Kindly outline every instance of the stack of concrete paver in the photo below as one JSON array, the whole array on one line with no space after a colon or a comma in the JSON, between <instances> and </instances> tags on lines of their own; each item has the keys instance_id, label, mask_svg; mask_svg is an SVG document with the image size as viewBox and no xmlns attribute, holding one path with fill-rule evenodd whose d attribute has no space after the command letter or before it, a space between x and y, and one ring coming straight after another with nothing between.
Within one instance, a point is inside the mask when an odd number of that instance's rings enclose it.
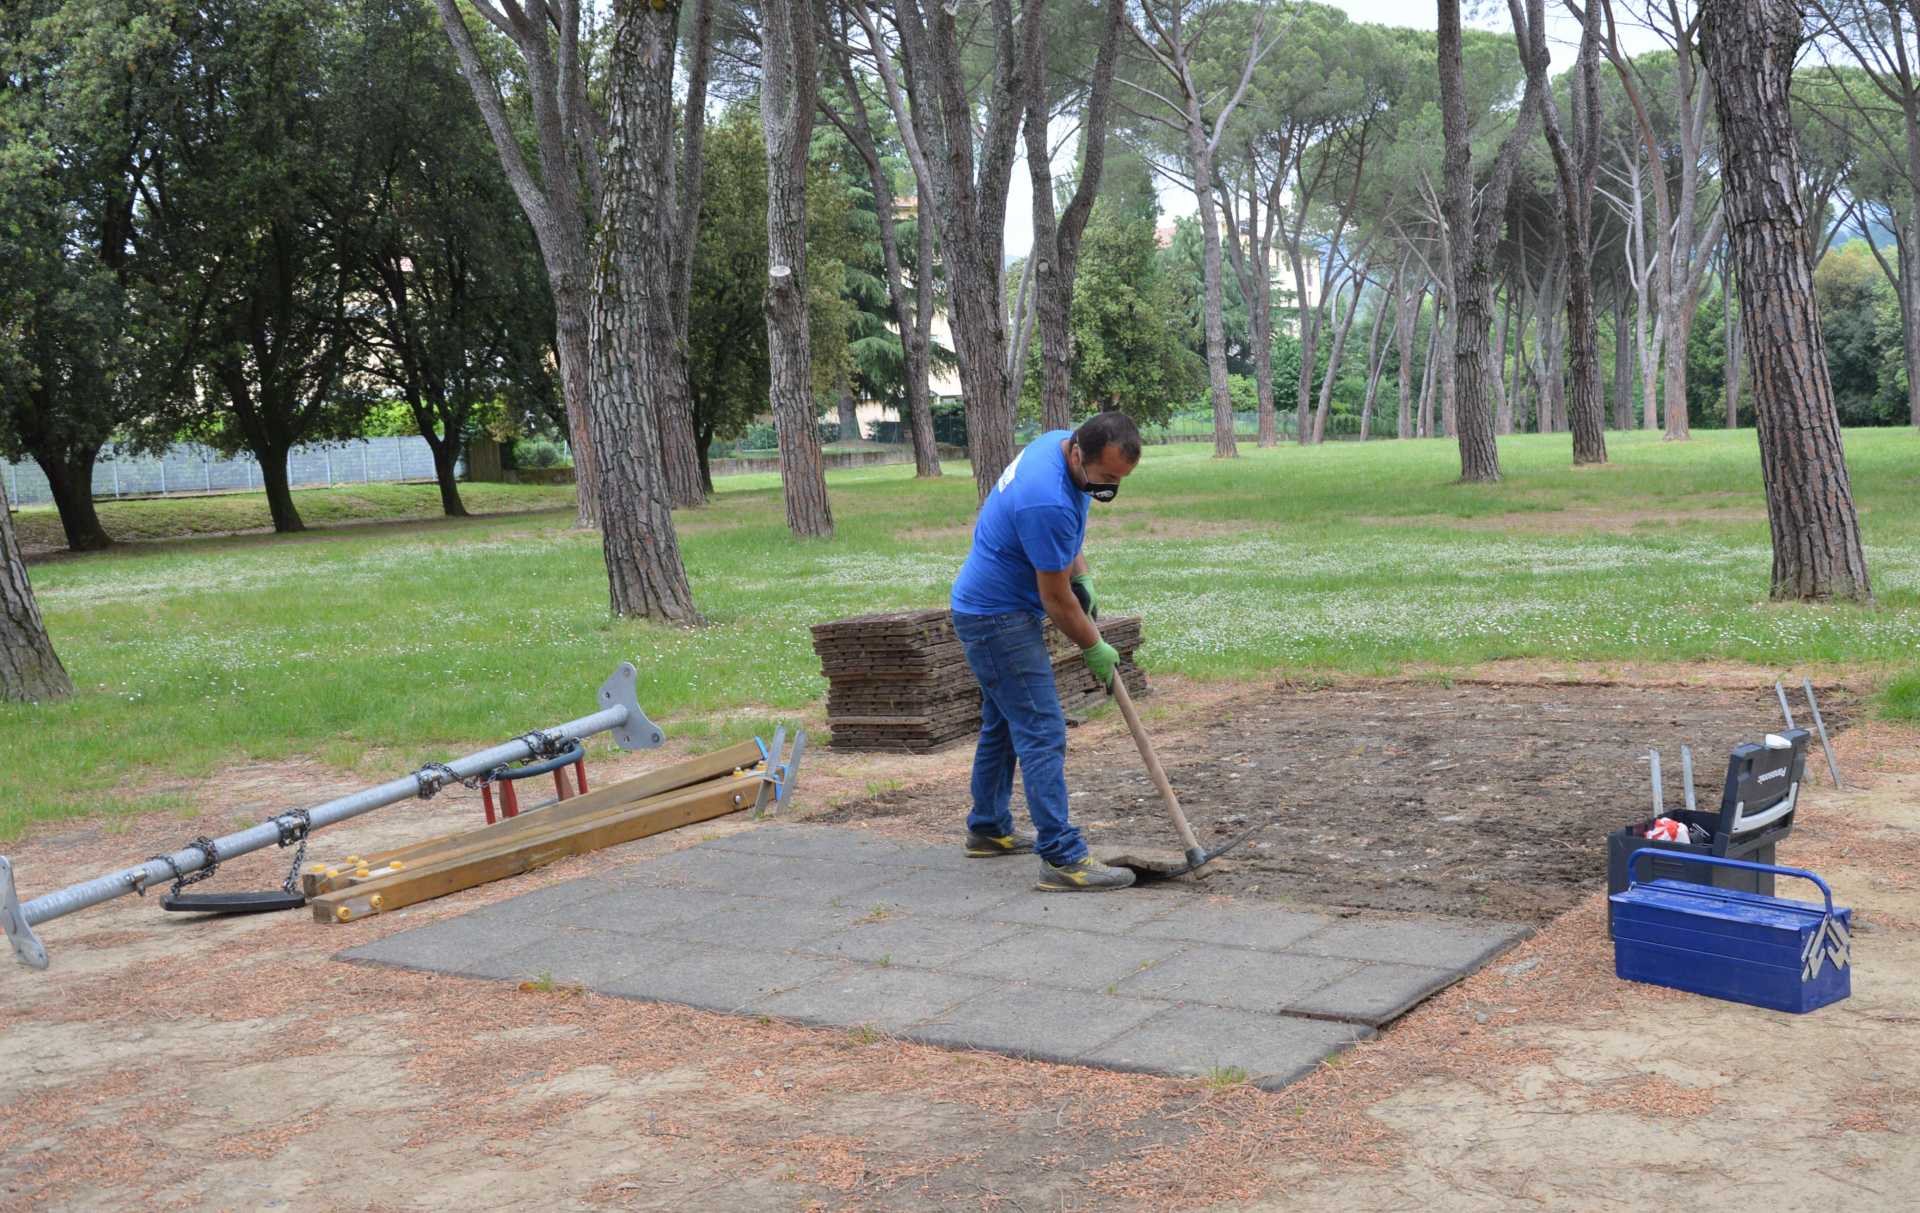
<instances>
[{"instance_id":1,"label":"stack of concrete paver","mask_svg":"<svg viewBox=\"0 0 1920 1213\"><path fill-rule=\"evenodd\" d=\"M852 617L812 627L814 647L830 685L827 713L834 747L843 749L926 751L975 734L981 722L981 694L945 608ZM1103 694L1074 644L1049 624L1046 634L1060 698L1066 707L1084 706ZM1098 621L1104 639L1123 654L1120 669L1130 691L1137 696L1146 693L1146 678L1132 656L1143 640L1139 617L1117 617Z\"/></svg>"}]
</instances>

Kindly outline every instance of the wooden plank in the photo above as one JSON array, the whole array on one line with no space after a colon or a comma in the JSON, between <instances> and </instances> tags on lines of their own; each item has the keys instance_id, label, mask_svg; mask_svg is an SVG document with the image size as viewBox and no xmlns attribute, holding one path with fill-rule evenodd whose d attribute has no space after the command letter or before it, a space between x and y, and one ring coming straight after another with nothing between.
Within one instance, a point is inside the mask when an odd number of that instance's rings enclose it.
<instances>
[{"instance_id":1,"label":"wooden plank","mask_svg":"<svg viewBox=\"0 0 1920 1213\"><path fill-rule=\"evenodd\" d=\"M319 871L308 870L302 873L302 888L310 898L341 885L357 866L380 867L398 859L410 868L444 856L578 820L599 815L730 775L735 769L749 769L762 758L757 741L749 741L642 774L542 808L531 810L463 833L427 840L396 849L359 856L360 864L327 864ZM339 868L338 877L327 877L328 868Z\"/></svg>"},{"instance_id":2,"label":"wooden plank","mask_svg":"<svg viewBox=\"0 0 1920 1213\"><path fill-rule=\"evenodd\" d=\"M500 830L506 822L437 841L437 849L419 854L405 862L400 873L371 870L368 878L356 880L357 867L336 869L333 874L318 874L312 879L310 897L383 879L390 875L403 874L461 856L494 851L526 843L579 824L658 805L685 794L737 783L741 780L730 773L689 788L681 788L626 803L600 806L596 811L574 814L560 820L524 813L512 820L518 829Z\"/></svg>"},{"instance_id":3,"label":"wooden plank","mask_svg":"<svg viewBox=\"0 0 1920 1213\"><path fill-rule=\"evenodd\" d=\"M374 882L324 894L311 901L316 922L345 922L400 908L528 871L563 858L626 842L735 812L753 804L763 780L756 775L734 780L719 781L673 795L662 802L599 819L573 823L555 833L514 845L458 856Z\"/></svg>"}]
</instances>

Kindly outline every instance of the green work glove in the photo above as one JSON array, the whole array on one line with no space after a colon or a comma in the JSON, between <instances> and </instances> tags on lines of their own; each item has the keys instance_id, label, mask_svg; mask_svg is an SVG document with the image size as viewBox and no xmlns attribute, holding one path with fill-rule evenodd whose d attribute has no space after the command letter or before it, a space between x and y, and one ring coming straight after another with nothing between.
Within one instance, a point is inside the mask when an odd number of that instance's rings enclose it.
<instances>
[{"instance_id":1,"label":"green work glove","mask_svg":"<svg viewBox=\"0 0 1920 1213\"><path fill-rule=\"evenodd\" d=\"M1083 649L1083 656L1090 670L1104 689L1110 690L1120 656L1116 648L1102 640L1094 646Z\"/></svg>"},{"instance_id":2,"label":"green work glove","mask_svg":"<svg viewBox=\"0 0 1920 1213\"><path fill-rule=\"evenodd\" d=\"M1070 583L1086 614L1091 618L1098 618L1097 596L1093 587L1090 574L1080 574L1072 577Z\"/></svg>"}]
</instances>

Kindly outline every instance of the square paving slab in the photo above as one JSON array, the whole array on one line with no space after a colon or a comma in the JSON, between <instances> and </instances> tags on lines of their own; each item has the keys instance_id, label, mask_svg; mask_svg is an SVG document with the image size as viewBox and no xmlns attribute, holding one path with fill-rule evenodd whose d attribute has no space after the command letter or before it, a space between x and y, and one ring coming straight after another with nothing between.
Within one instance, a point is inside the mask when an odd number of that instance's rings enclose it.
<instances>
[{"instance_id":1,"label":"square paving slab","mask_svg":"<svg viewBox=\"0 0 1920 1213\"><path fill-rule=\"evenodd\" d=\"M1040 894L1031 889L1038 862L1029 856L964 861L957 847L899 842L854 829L771 824L612 872L561 884L345 951L340 959L519 982L544 974L610 995L829 1025L869 1025L920 1042L1113 1069L1192 1076L1240 1072L1267 1089L1278 1089L1512 946L1528 928L1430 917L1341 918L1260 901L1218 898L1182 881L1101 894Z\"/></svg>"}]
</instances>

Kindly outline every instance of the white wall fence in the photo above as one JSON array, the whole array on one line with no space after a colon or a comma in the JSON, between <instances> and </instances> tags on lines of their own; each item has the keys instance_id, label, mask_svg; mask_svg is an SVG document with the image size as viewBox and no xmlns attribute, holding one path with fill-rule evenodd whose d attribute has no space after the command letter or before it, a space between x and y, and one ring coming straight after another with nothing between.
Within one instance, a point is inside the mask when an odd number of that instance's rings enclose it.
<instances>
[{"instance_id":1,"label":"white wall fence","mask_svg":"<svg viewBox=\"0 0 1920 1213\"><path fill-rule=\"evenodd\" d=\"M160 456L117 455L113 447L104 448L94 470L93 491L95 498L108 499L132 496L193 494L262 489L259 463L247 453L229 459L197 444L176 444ZM431 480L435 474L431 451L425 439L418 436L395 436L295 447L287 459L290 484L297 486ZM40 467L31 460L0 466L8 499L15 505L51 503L53 499Z\"/></svg>"}]
</instances>

